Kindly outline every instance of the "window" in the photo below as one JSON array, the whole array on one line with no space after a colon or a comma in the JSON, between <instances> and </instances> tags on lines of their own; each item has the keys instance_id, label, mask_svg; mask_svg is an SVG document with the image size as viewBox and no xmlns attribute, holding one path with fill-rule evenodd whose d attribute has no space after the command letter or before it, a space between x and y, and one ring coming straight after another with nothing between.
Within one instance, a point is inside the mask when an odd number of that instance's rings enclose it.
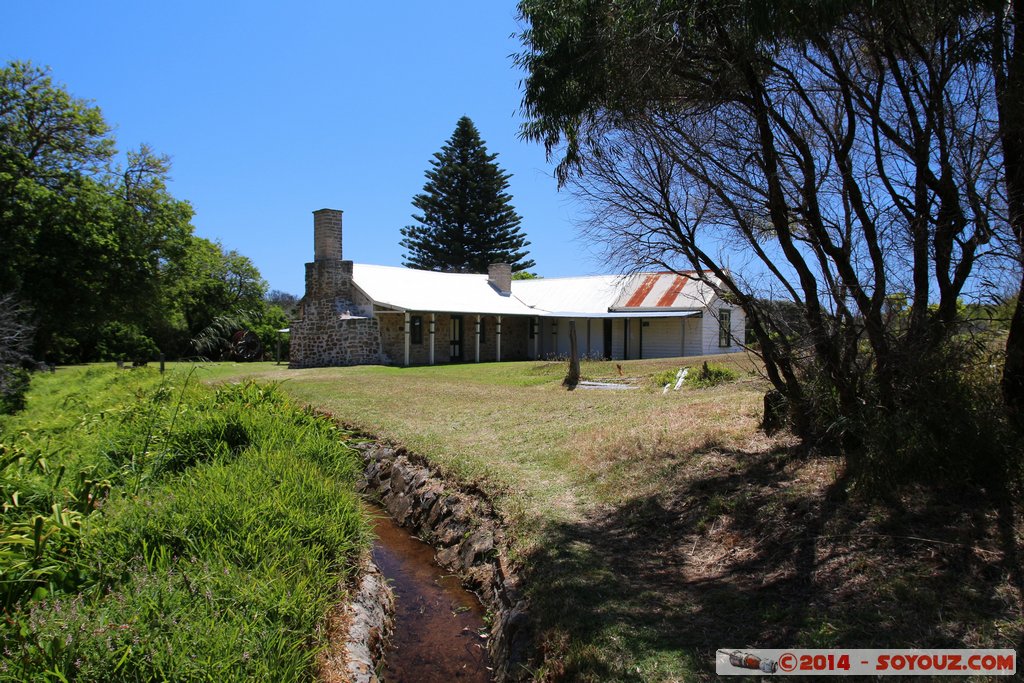
<instances>
[{"instance_id":1,"label":"window","mask_svg":"<svg viewBox=\"0 0 1024 683\"><path fill-rule=\"evenodd\" d=\"M728 347L732 346L731 323L731 310L722 308L719 312L719 347Z\"/></svg>"},{"instance_id":2,"label":"window","mask_svg":"<svg viewBox=\"0 0 1024 683\"><path fill-rule=\"evenodd\" d=\"M412 344L422 344L423 340L423 325L422 316L411 316L410 321L410 334L411 338L410 340Z\"/></svg>"}]
</instances>

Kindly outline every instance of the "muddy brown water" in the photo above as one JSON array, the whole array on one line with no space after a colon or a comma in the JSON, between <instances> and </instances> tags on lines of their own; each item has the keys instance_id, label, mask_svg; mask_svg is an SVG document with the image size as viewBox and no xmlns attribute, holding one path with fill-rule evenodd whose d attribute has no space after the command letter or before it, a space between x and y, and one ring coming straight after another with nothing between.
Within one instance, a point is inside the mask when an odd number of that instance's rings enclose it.
<instances>
[{"instance_id":1,"label":"muddy brown water","mask_svg":"<svg viewBox=\"0 0 1024 683\"><path fill-rule=\"evenodd\" d=\"M377 539L373 548L373 558L393 589L395 597L395 623L391 644L385 655L385 668L381 675L385 683L429 683L449 681L490 682L485 639L484 610L475 596L461 587L458 577L446 574L434 561L434 550L396 525L380 507L369 505Z\"/></svg>"}]
</instances>

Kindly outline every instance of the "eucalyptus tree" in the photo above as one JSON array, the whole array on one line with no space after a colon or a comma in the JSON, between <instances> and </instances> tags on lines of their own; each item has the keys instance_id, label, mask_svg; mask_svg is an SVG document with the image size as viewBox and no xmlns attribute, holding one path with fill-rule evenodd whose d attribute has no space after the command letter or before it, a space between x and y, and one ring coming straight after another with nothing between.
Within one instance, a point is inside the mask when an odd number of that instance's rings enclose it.
<instances>
[{"instance_id":1,"label":"eucalyptus tree","mask_svg":"<svg viewBox=\"0 0 1024 683\"><path fill-rule=\"evenodd\" d=\"M641 0L581 2L521 1L524 50L517 58L527 74L524 87L525 137L542 142L559 161L558 176L592 207L588 230L626 264L708 272L710 284L745 310L769 379L788 401L796 429L811 441L834 438L855 455L888 419L933 445L952 446L948 409L932 410L925 404L942 401L942 390L963 388L949 364L957 362L958 300L1013 267L1014 231L1009 220L994 71L981 46L992 44L992 16L942 2L702 2ZM778 315L780 308L799 310L800 316ZM975 423L957 435L968 440Z\"/></svg>"}]
</instances>

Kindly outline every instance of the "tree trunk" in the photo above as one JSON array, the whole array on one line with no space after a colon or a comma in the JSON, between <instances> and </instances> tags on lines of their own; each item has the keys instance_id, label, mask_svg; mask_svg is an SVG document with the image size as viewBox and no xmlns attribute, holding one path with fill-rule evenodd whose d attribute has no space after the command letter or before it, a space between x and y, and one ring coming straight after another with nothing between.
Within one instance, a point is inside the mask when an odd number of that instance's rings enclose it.
<instances>
[{"instance_id":1,"label":"tree trunk","mask_svg":"<svg viewBox=\"0 0 1024 683\"><path fill-rule=\"evenodd\" d=\"M1016 239L1020 257L1024 264L1024 112L1020 109L1024 101L1024 46L1017 33L1024 25L1024 10L1018 2L1012 2L1010 12L1004 19L997 14L997 28L994 34L996 42L994 51L997 104L1000 120L1010 225ZM1001 386L1007 416L1019 431L1024 432L1024 303L1021 299L1024 294L1023 276L1008 336Z\"/></svg>"},{"instance_id":2,"label":"tree trunk","mask_svg":"<svg viewBox=\"0 0 1024 683\"><path fill-rule=\"evenodd\" d=\"M1001 384L1002 391L1008 417L1017 430L1024 433L1024 300L1021 295L1024 291L1024 278L1022 278L1021 291L1018 295L1014 313L1011 323L1006 346L1006 355Z\"/></svg>"},{"instance_id":3,"label":"tree trunk","mask_svg":"<svg viewBox=\"0 0 1024 683\"><path fill-rule=\"evenodd\" d=\"M569 320L569 327L570 356L568 372L562 384L570 389L574 389L578 384L580 380L580 367L575 320Z\"/></svg>"}]
</instances>

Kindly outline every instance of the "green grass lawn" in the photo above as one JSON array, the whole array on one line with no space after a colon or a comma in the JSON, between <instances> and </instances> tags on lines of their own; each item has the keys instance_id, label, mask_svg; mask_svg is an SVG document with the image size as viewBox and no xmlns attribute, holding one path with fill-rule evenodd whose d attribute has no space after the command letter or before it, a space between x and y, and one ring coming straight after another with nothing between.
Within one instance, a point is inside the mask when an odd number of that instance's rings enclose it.
<instances>
[{"instance_id":1,"label":"green grass lawn","mask_svg":"<svg viewBox=\"0 0 1024 683\"><path fill-rule=\"evenodd\" d=\"M712 360L740 370L744 380L703 392L686 389L665 395L651 378L667 369L679 369L681 361L583 362L583 379L630 379L641 388L632 391L566 390L560 385L567 367L561 362L475 364L408 368L373 366L303 370L292 370L270 364L199 367L200 376L210 380L250 377L283 382L282 388L295 397L330 413L341 423L422 454L445 473L488 492L507 521L520 530L518 551L530 549L538 522L578 519L597 503L617 504L651 480L650 463L642 454L662 450L695 449L718 445L729 447L763 447L765 439L756 431L764 389L748 357L739 354ZM703 359L686 359L686 365L698 366Z\"/></svg>"},{"instance_id":2,"label":"green grass lawn","mask_svg":"<svg viewBox=\"0 0 1024 683\"><path fill-rule=\"evenodd\" d=\"M787 436L769 439L757 430L765 386L746 355L711 358L740 371L738 381L708 389L664 393L653 379L697 359L582 364L584 379L620 379L620 372L641 388L633 391L564 390L565 363L532 362L405 368L366 367L294 370L271 364L201 366L196 373L213 383L252 377L275 381L291 396L332 414L336 421L415 451L450 476L484 491L504 519L512 538L511 556L523 572L546 657L536 676L599 681L675 681L713 678L714 650L726 647L1021 647L1023 640L1020 506L988 503L974 492L919 490L882 502L862 498L847 482L841 461L826 454L800 454Z\"/></svg>"},{"instance_id":3,"label":"green grass lawn","mask_svg":"<svg viewBox=\"0 0 1024 683\"><path fill-rule=\"evenodd\" d=\"M200 384L187 367L161 375L154 369L115 370L112 366L74 367L34 376L25 412L0 418L0 664L0 681L313 680L324 637L321 626L329 609L344 598L343 581L354 573L369 543L369 529L353 486L362 464L332 422L302 410L276 389L244 383L215 388Z\"/></svg>"}]
</instances>

